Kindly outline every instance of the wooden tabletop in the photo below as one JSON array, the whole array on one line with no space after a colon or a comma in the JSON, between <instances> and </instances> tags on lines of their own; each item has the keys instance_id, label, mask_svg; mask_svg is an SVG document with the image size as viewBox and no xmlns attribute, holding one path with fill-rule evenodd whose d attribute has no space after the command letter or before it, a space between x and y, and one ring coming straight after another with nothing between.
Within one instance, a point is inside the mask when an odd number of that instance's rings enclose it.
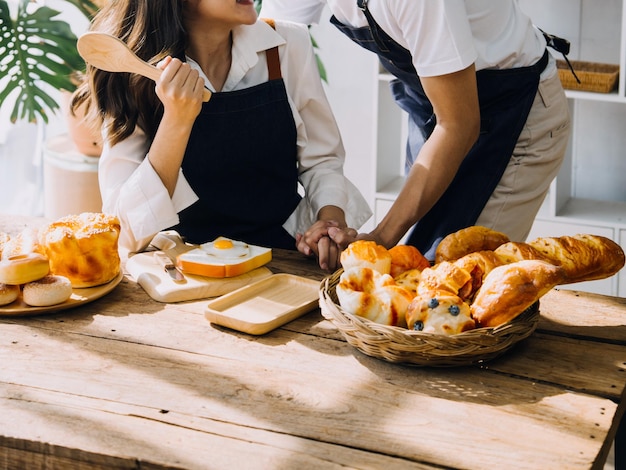
<instances>
[{"instance_id":1,"label":"wooden tabletop","mask_svg":"<svg viewBox=\"0 0 626 470\"><path fill-rule=\"evenodd\" d=\"M626 407L626 299L554 290L541 299L541 321L535 333L499 358L481 367L431 368L392 364L363 354L345 342L339 332L315 310L263 336L252 336L212 325L203 317L207 300L168 304L153 301L128 275L111 293L86 305L58 313L28 317L0 317L0 468L115 468L186 469L241 468L264 469L355 468L381 469L602 468ZM287 272L318 280L326 274L298 253L276 250L269 268L274 272ZM13 231L34 222L0 216L0 231ZM625 448L621 427L617 449Z\"/></svg>"}]
</instances>

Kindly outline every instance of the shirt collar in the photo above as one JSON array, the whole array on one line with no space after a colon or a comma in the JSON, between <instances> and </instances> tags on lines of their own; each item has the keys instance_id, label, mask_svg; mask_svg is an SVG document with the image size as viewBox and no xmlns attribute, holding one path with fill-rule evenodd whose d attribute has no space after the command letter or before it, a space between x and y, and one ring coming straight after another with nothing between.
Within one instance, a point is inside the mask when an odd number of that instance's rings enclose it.
<instances>
[{"instance_id":1,"label":"shirt collar","mask_svg":"<svg viewBox=\"0 0 626 470\"><path fill-rule=\"evenodd\" d=\"M280 35L269 25L265 21L259 20L255 24L238 26L233 31L232 62L230 71L223 89L227 91L232 89L243 79L250 69L257 65L259 58L259 53L269 49L286 43L285 39ZM198 68L194 61L187 57L187 60ZM201 76L206 80L206 78L200 69Z\"/></svg>"}]
</instances>

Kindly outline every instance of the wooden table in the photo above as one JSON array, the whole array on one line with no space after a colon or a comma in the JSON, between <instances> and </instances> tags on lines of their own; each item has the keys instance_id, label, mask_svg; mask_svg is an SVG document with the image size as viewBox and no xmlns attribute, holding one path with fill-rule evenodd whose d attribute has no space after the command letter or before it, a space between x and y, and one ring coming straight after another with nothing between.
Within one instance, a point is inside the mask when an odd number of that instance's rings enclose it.
<instances>
[{"instance_id":1,"label":"wooden table","mask_svg":"<svg viewBox=\"0 0 626 470\"><path fill-rule=\"evenodd\" d=\"M626 299L554 290L542 300L539 330L506 354L483 367L425 368L392 364L363 355L345 342L337 331L317 310L264 336L255 337L212 326L203 316L206 300L167 305L153 301L132 280L126 277L111 294L79 308L37 317L0 317L0 469L44 468L259 469L359 468L384 469L602 468L626 407ZM276 251L270 269L320 279L326 274L298 254ZM0 231L15 230L23 225L14 218L0 217ZM626 448L622 426L616 447L619 460Z\"/></svg>"}]
</instances>

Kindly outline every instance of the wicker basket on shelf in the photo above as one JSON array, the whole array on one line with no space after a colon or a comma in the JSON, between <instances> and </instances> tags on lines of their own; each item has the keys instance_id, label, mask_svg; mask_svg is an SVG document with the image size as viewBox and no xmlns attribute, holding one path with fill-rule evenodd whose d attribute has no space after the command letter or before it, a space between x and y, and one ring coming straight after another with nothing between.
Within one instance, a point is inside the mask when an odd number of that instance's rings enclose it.
<instances>
[{"instance_id":1,"label":"wicker basket on shelf","mask_svg":"<svg viewBox=\"0 0 626 470\"><path fill-rule=\"evenodd\" d=\"M581 91L587 91L603 93L611 93L616 87L619 74L619 65L608 64L580 61L570 61L575 72L582 83L579 84L565 61L557 60L557 66L560 80L565 89Z\"/></svg>"},{"instance_id":2,"label":"wicker basket on shelf","mask_svg":"<svg viewBox=\"0 0 626 470\"><path fill-rule=\"evenodd\" d=\"M495 328L480 328L449 336L410 330L404 328L382 325L344 311L339 304L335 289L343 270L339 270L322 280L320 287L320 306L322 315L340 331L348 343L367 355L395 363L403 363L422 366L448 367L475 364L491 360L508 350L518 342L528 337L536 328L539 318L539 306L538 302L510 322Z\"/></svg>"}]
</instances>

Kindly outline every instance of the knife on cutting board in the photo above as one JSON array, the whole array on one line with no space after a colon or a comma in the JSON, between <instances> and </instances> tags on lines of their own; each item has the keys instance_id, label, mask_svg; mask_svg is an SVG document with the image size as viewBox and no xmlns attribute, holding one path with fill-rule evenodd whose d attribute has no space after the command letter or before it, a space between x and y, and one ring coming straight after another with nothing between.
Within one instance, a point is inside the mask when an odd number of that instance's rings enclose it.
<instances>
[{"instance_id":1,"label":"knife on cutting board","mask_svg":"<svg viewBox=\"0 0 626 470\"><path fill-rule=\"evenodd\" d=\"M175 265L172 260L168 255L161 251L156 251L153 256L159 265L164 268L165 271L170 277L173 281L179 283L186 282L186 279L183 274Z\"/></svg>"},{"instance_id":2,"label":"knife on cutting board","mask_svg":"<svg viewBox=\"0 0 626 470\"><path fill-rule=\"evenodd\" d=\"M176 258L181 254L198 247L195 245L187 244L176 231L164 231L156 235L150 244L150 249L130 256L126 264L126 269L131 277L140 284L152 299L161 302L177 302L211 298L217 297L274 274L266 267L261 267L240 276L228 278L211 278L184 273L185 282L175 282L156 259L154 253L161 252L167 256L172 264L176 266Z\"/></svg>"}]
</instances>

